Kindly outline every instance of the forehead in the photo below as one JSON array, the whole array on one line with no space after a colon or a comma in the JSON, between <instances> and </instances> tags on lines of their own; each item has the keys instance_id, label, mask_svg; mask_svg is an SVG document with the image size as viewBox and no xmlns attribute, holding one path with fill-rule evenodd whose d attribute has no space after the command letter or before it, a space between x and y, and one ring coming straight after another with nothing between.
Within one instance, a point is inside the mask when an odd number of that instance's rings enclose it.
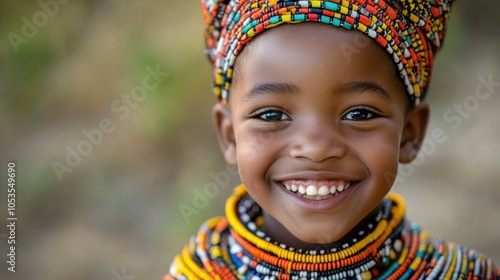
<instances>
[{"instance_id":1,"label":"forehead","mask_svg":"<svg viewBox=\"0 0 500 280\"><path fill-rule=\"evenodd\" d=\"M301 22L299 23L285 23L270 29L255 37L253 41L248 44L246 48L253 45L253 46L265 44L267 45L272 44L272 42L285 40L286 41L294 40L303 42L312 40L318 43L326 43L330 47L336 48L337 46L330 44L334 41L341 42L362 48L368 45L378 46L375 42L366 35L356 30L348 30L343 28L337 27L322 23L314 22Z\"/></svg>"},{"instance_id":2,"label":"forehead","mask_svg":"<svg viewBox=\"0 0 500 280\"><path fill-rule=\"evenodd\" d=\"M245 47L236 61L234 77L232 88L241 88L241 86L248 87L253 83L264 83L277 82L306 85L328 84L333 82L350 81L358 79L366 80L371 82L400 83L393 63L386 52L373 40L361 32L331 26L321 23L310 23L284 24L270 29L258 36ZM232 89L231 94L241 95L240 91Z\"/></svg>"}]
</instances>

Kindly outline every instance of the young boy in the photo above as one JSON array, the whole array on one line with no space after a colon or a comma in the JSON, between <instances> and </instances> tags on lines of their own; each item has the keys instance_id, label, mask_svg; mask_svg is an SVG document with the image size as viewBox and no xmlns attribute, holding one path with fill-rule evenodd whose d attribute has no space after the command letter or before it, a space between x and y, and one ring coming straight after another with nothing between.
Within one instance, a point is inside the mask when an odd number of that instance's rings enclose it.
<instances>
[{"instance_id":1,"label":"young boy","mask_svg":"<svg viewBox=\"0 0 500 280\"><path fill-rule=\"evenodd\" d=\"M400 196L389 193L397 173L398 163L409 163L415 158L424 138L430 110L423 98L431 74L433 57L443 40L451 1L398 1L394 0L364 1L218 1L202 1L207 24L207 43L209 55L214 64L215 91L220 100L213 110L217 132L224 157L228 163L237 165L242 183L227 201L225 217L211 219L204 224L197 235L174 261L165 279L457 279L500 279L500 273L491 260L476 252L456 244L430 238L418 225L405 220L405 202Z\"/></svg>"}]
</instances>

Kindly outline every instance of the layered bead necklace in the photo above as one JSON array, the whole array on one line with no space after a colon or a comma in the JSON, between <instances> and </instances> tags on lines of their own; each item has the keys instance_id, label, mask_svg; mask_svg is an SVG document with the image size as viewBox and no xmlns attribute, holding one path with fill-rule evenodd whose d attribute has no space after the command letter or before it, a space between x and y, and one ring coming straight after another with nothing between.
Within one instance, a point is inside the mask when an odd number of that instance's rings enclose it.
<instances>
[{"instance_id":1,"label":"layered bead necklace","mask_svg":"<svg viewBox=\"0 0 500 280\"><path fill-rule=\"evenodd\" d=\"M226 204L226 217L212 219L203 224L197 236L192 238L189 244L175 260L170 269L170 274L164 279L294 279L414 279L499 279L498 273L492 261L474 251L455 244L437 240L430 241L426 232L421 230L418 225L409 223L404 219L405 207L404 200L399 195L391 194L382 202L382 206L374 219L366 224L351 240L338 247L329 249L305 250L294 248L274 241L261 230L264 223L261 209L248 195L244 186L238 186Z\"/></svg>"}]
</instances>

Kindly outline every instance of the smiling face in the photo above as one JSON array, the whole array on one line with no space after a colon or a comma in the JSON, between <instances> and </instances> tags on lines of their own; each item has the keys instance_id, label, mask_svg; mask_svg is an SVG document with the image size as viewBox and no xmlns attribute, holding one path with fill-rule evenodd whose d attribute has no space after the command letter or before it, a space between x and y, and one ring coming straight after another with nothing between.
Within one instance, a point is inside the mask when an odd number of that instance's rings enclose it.
<instances>
[{"instance_id":1,"label":"smiling face","mask_svg":"<svg viewBox=\"0 0 500 280\"><path fill-rule=\"evenodd\" d=\"M251 42L237 59L229 105L215 104L214 113L220 143L227 162L238 164L241 179L251 196L263 209L266 220L266 232L275 240L297 247L306 247L310 244L331 244L342 240L376 209L393 184L399 161L408 163L415 156L424 136L428 115L428 106L424 103L414 108L408 109L404 88L398 79L392 62L382 49L371 39L359 33L316 23L285 24L266 31Z\"/></svg>"}]
</instances>

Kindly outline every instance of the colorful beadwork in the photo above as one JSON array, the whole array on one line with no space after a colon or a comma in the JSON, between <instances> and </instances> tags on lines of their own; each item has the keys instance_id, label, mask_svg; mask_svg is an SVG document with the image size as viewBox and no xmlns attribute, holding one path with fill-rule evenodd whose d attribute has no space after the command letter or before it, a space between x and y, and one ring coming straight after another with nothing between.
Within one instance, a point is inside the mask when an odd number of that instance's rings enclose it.
<instances>
[{"instance_id":1,"label":"colorful beadwork","mask_svg":"<svg viewBox=\"0 0 500 280\"><path fill-rule=\"evenodd\" d=\"M192 238L181 254L176 257L170 268L169 274L163 280L180 279L282 279L286 280L313 279L487 279L500 279L500 269L496 268L493 262L475 251L453 243L448 243L443 240L431 240L426 232L417 225L406 221L404 217L405 203L401 196L392 193L382 202L382 206L377 216L360 230L357 237L337 248L330 249L304 250L289 247L271 240L261 229L264 222L261 209L248 195L244 186L238 186L226 204L226 217L210 219L201 228L197 236Z\"/></svg>"},{"instance_id":2,"label":"colorful beadwork","mask_svg":"<svg viewBox=\"0 0 500 280\"><path fill-rule=\"evenodd\" d=\"M214 65L214 92L221 102L227 101L233 73L233 68L236 58L246 44L250 42L253 38L267 29L285 23L297 23L307 21L320 22L342 28L358 30L372 38L390 54L407 89L407 93L412 104L418 104L424 95L431 76L434 54L441 46L448 20L448 16L453 0L340 0L324 1L238 0L201 0L206 26L206 37L207 53Z\"/></svg>"}]
</instances>

